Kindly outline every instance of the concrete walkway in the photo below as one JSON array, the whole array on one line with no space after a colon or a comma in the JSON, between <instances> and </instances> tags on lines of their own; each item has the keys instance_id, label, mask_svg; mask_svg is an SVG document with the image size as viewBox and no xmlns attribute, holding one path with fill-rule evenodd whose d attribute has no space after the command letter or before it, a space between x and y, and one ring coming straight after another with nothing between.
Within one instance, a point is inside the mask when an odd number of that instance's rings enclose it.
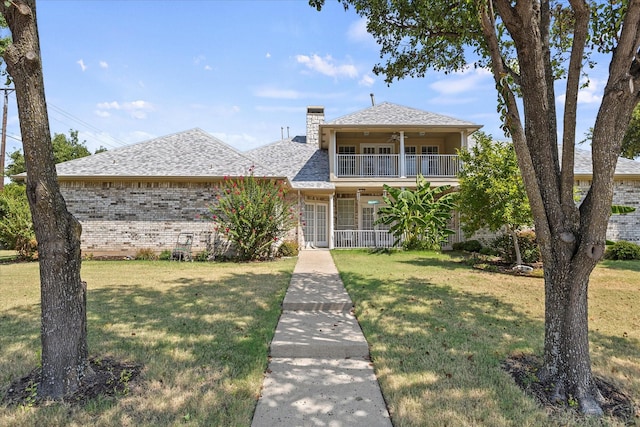
<instances>
[{"instance_id":1,"label":"concrete walkway","mask_svg":"<svg viewBox=\"0 0 640 427\"><path fill-rule=\"evenodd\" d=\"M347 294L328 250L303 250L300 254L288 289L283 302L283 311L270 347L271 358L258 404L253 418L252 427L298 426L365 427L388 427L392 426L379 386L369 359L368 346L357 321L351 313L352 302Z\"/></svg>"}]
</instances>

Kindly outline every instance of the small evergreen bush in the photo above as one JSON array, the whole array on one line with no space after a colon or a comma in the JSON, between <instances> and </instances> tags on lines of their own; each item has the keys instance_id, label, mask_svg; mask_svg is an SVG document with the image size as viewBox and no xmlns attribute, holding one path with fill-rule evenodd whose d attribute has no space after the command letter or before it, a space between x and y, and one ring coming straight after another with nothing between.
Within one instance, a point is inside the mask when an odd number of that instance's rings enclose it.
<instances>
[{"instance_id":1,"label":"small evergreen bush","mask_svg":"<svg viewBox=\"0 0 640 427\"><path fill-rule=\"evenodd\" d=\"M202 250L195 255L194 260L200 262L205 262L210 260L211 254L210 252L206 250Z\"/></svg>"},{"instance_id":2,"label":"small evergreen bush","mask_svg":"<svg viewBox=\"0 0 640 427\"><path fill-rule=\"evenodd\" d=\"M136 252L135 257L136 260L156 260L159 258L158 257L152 248L141 248Z\"/></svg>"},{"instance_id":3,"label":"small evergreen bush","mask_svg":"<svg viewBox=\"0 0 640 427\"><path fill-rule=\"evenodd\" d=\"M161 260L171 260L172 256L172 251L170 250L164 250L159 254L158 259Z\"/></svg>"},{"instance_id":4,"label":"small evergreen bush","mask_svg":"<svg viewBox=\"0 0 640 427\"><path fill-rule=\"evenodd\" d=\"M619 241L616 242L608 248L605 254L605 259L616 260L640 260L640 246L630 242L626 241Z\"/></svg>"},{"instance_id":5,"label":"small evergreen bush","mask_svg":"<svg viewBox=\"0 0 640 427\"><path fill-rule=\"evenodd\" d=\"M298 243L294 241L284 241L280 246L278 252L279 256L284 257L288 257L297 256L299 251Z\"/></svg>"},{"instance_id":6,"label":"small evergreen bush","mask_svg":"<svg viewBox=\"0 0 640 427\"><path fill-rule=\"evenodd\" d=\"M453 249L457 251L476 252L480 252L483 247L480 241L476 240L470 240L453 244Z\"/></svg>"}]
</instances>

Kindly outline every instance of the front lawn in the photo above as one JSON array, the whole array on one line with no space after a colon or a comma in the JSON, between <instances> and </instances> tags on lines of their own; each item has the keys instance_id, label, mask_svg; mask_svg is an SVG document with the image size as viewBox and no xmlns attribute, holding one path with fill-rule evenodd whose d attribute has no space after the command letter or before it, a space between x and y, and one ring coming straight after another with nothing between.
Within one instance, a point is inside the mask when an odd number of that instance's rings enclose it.
<instances>
[{"instance_id":1,"label":"front lawn","mask_svg":"<svg viewBox=\"0 0 640 427\"><path fill-rule=\"evenodd\" d=\"M606 419L604 424L565 414L550 418L534 400L526 396L500 365L509 356L542 352L544 329L544 287L542 278L521 277L475 270L462 263L452 255L427 252L393 252L389 254L373 254L366 251L332 251L333 257L347 289L355 304L355 311L370 346L372 359L395 426L458 426L625 425L617 419ZM605 261L593 273L590 288L590 338L594 372L617 385L640 404L640 262Z\"/></svg>"},{"instance_id":2,"label":"front lawn","mask_svg":"<svg viewBox=\"0 0 640 427\"><path fill-rule=\"evenodd\" d=\"M84 261L81 276L88 284L88 338L90 355L143 365L142 376L116 398L97 398L81 406L63 405L46 405L37 407L0 405L0 426L32 426L36 425L75 426L85 425L104 426L122 425L139 426L197 425L208 426L249 426L261 387L267 363L268 346L280 313L280 306L295 263L295 258L275 262L238 264L125 261ZM29 373L38 363L40 352L39 326L40 321L38 263L33 263L0 264L0 398L5 395L11 382Z\"/></svg>"}]
</instances>

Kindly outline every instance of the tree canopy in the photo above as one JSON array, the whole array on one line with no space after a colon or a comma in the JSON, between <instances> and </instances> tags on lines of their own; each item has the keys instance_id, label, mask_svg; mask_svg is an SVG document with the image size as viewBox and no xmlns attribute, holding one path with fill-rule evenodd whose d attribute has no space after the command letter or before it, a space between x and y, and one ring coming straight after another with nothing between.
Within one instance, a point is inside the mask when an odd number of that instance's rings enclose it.
<instances>
[{"instance_id":1,"label":"tree canopy","mask_svg":"<svg viewBox=\"0 0 640 427\"><path fill-rule=\"evenodd\" d=\"M475 143L471 148L460 150L459 155L463 165L459 174L459 190L457 194L457 204L463 231L468 235L485 228L495 232L503 228L512 236L515 248L517 264L521 264L522 260L517 239L517 231L523 226L531 226L533 222L532 214L518 165L514 148L511 143L493 141L491 137L478 131L474 136Z\"/></svg>"},{"instance_id":2,"label":"tree canopy","mask_svg":"<svg viewBox=\"0 0 640 427\"><path fill-rule=\"evenodd\" d=\"M633 112L632 117L622 143L622 157L630 159L634 159L640 156L640 107L637 105Z\"/></svg>"}]
</instances>

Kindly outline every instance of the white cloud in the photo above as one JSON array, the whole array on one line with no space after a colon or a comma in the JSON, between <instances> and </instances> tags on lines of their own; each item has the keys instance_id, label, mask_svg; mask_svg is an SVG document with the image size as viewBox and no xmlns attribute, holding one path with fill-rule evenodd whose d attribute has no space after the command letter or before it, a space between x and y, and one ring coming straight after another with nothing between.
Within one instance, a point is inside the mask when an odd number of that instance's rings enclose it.
<instances>
[{"instance_id":1,"label":"white cloud","mask_svg":"<svg viewBox=\"0 0 640 427\"><path fill-rule=\"evenodd\" d=\"M591 78L588 82L587 86L578 91L578 104L599 104L602 100L602 89L604 82L600 80ZM566 98L566 94L563 94L556 97L557 103L564 105ZM584 85L585 81L582 82Z\"/></svg>"},{"instance_id":2,"label":"white cloud","mask_svg":"<svg viewBox=\"0 0 640 427\"><path fill-rule=\"evenodd\" d=\"M271 55L268 51L265 56L267 58L271 58Z\"/></svg>"},{"instance_id":3,"label":"white cloud","mask_svg":"<svg viewBox=\"0 0 640 427\"><path fill-rule=\"evenodd\" d=\"M351 64L336 64L336 61L329 55L322 57L316 54L311 56L303 55L298 55L295 57L298 63L305 65L308 69L332 77L344 77L355 78L358 76L358 72L355 66Z\"/></svg>"},{"instance_id":4,"label":"white cloud","mask_svg":"<svg viewBox=\"0 0 640 427\"><path fill-rule=\"evenodd\" d=\"M209 65L205 65L204 68L204 70L208 71L212 71L214 69Z\"/></svg>"},{"instance_id":5,"label":"white cloud","mask_svg":"<svg viewBox=\"0 0 640 427\"><path fill-rule=\"evenodd\" d=\"M84 63L83 59L81 59L77 61L77 64L79 64L82 71L84 72L87 68L87 67Z\"/></svg>"},{"instance_id":6,"label":"white cloud","mask_svg":"<svg viewBox=\"0 0 640 427\"><path fill-rule=\"evenodd\" d=\"M361 44L366 45L374 49L378 49L378 46L376 42L374 37L367 31L367 26L368 22L366 18L360 18L360 19L352 23L349 27L347 31L347 36L348 40L352 42Z\"/></svg>"},{"instance_id":7,"label":"white cloud","mask_svg":"<svg viewBox=\"0 0 640 427\"><path fill-rule=\"evenodd\" d=\"M149 102L141 100L136 101L120 103L116 101L109 102L105 102L97 104L97 109L96 114L102 117L108 117L110 114L108 110L124 111L129 114L132 118L139 119L147 119L147 113L154 110L154 106Z\"/></svg>"},{"instance_id":8,"label":"white cloud","mask_svg":"<svg viewBox=\"0 0 640 427\"><path fill-rule=\"evenodd\" d=\"M463 71L454 73L446 76L430 85L430 88L443 95L454 95L462 93L471 93L483 84L492 82L492 75L490 71L482 68L473 68L469 67Z\"/></svg>"},{"instance_id":9,"label":"white cloud","mask_svg":"<svg viewBox=\"0 0 640 427\"><path fill-rule=\"evenodd\" d=\"M370 87L375 83L375 79L369 75L367 74L365 74L361 79L359 82L359 83L361 86Z\"/></svg>"},{"instance_id":10,"label":"white cloud","mask_svg":"<svg viewBox=\"0 0 640 427\"><path fill-rule=\"evenodd\" d=\"M107 118L111 116L111 115L108 111L102 110L96 110L95 113L98 116L102 118Z\"/></svg>"},{"instance_id":11,"label":"white cloud","mask_svg":"<svg viewBox=\"0 0 640 427\"><path fill-rule=\"evenodd\" d=\"M107 62L105 61L100 61L99 64L100 67L104 69L107 69L109 66Z\"/></svg>"}]
</instances>

